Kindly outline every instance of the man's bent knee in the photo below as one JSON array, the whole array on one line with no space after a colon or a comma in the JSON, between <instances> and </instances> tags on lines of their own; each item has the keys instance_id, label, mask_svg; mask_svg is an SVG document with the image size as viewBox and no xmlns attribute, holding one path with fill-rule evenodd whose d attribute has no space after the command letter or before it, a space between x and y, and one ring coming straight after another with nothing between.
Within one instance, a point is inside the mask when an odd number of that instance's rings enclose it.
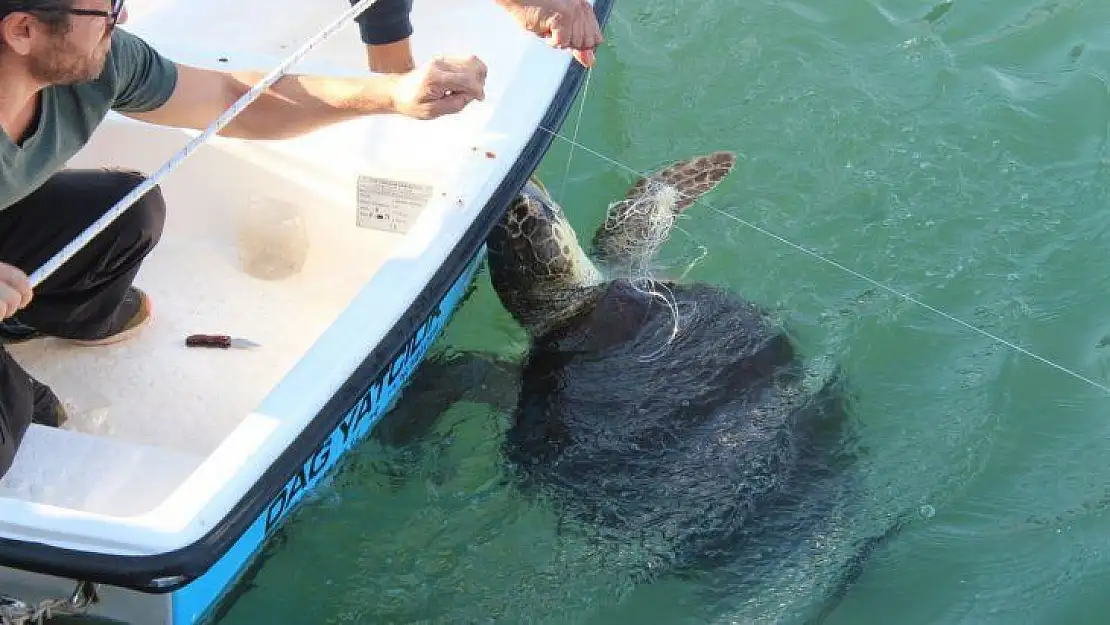
<instances>
[{"instance_id":1,"label":"man's bent knee","mask_svg":"<svg viewBox=\"0 0 1110 625\"><path fill-rule=\"evenodd\" d=\"M134 237L141 246L152 248L159 242L164 228L166 216L166 207L165 200L159 185L154 185L119 216L115 223L120 232ZM142 173L132 170L116 169L109 172L120 177L120 185L123 192L120 199L148 178Z\"/></svg>"}]
</instances>

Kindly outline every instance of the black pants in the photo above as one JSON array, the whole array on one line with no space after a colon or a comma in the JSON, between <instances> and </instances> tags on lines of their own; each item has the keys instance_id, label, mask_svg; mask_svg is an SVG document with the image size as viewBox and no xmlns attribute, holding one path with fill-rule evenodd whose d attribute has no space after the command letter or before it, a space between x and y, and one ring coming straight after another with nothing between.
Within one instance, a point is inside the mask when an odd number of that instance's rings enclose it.
<instances>
[{"instance_id":1,"label":"black pants","mask_svg":"<svg viewBox=\"0 0 1110 625\"><path fill-rule=\"evenodd\" d=\"M31 304L16 314L19 322L50 336L79 339L99 338L105 334L113 312L117 310L145 258L161 238L166 208L160 191L156 185L35 289ZM17 267L30 275L144 180L139 172L116 170L65 170L55 175L36 191L0 213L0 261ZM33 381L27 372L0 345L0 476L7 472L33 416Z\"/></svg>"}]
</instances>

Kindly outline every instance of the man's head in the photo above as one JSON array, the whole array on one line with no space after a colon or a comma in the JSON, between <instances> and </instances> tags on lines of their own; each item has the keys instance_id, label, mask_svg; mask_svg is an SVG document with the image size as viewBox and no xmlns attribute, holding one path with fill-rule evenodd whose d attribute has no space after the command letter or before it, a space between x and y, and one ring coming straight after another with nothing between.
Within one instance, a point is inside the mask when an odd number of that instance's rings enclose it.
<instances>
[{"instance_id":1,"label":"man's head","mask_svg":"<svg viewBox=\"0 0 1110 625\"><path fill-rule=\"evenodd\" d=\"M116 24L127 20L123 0L0 0L0 56L9 56L21 62L32 79L43 84L72 84L93 80L102 73L111 44L111 33Z\"/></svg>"}]
</instances>

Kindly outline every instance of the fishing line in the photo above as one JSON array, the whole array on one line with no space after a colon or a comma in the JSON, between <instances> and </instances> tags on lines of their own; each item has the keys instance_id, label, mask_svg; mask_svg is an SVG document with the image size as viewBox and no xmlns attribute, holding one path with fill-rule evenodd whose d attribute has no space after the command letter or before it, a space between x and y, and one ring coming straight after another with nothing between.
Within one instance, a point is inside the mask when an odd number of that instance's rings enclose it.
<instances>
[{"instance_id":1,"label":"fishing line","mask_svg":"<svg viewBox=\"0 0 1110 625\"><path fill-rule=\"evenodd\" d=\"M569 152L563 179L559 194L560 201L566 202L565 191L569 176L571 161L575 149L577 145L577 140L579 129L583 115L588 93L591 74L592 76L592 67L586 68L586 75L577 118L576 120Z\"/></svg>"},{"instance_id":2,"label":"fishing line","mask_svg":"<svg viewBox=\"0 0 1110 625\"><path fill-rule=\"evenodd\" d=\"M886 285L838 262L793 242L748 221L719 209L698 197L695 202L721 215L778 241L817 260L821 261L902 299L923 308L989 339L1084 382L1109 394L1110 386L1104 385L1066 367L1032 352L1014 343L962 320L929 304L925 303L910 295ZM564 136L541 125L540 128L554 137L571 144L610 164L642 178L649 178L648 174L642 173L631 167Z\"/></svg>"}]
</instances>

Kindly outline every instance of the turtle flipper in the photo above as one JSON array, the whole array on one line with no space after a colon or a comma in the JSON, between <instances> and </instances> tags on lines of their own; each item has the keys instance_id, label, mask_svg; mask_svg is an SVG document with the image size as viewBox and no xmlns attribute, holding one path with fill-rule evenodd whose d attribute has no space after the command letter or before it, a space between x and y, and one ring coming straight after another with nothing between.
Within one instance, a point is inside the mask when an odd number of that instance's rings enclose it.
<instances>
[{"instance_id":1,"label":"turtle flipper","mask_svg":"<svg viewBox=\"0 0 1110 625\"><path fill-rule=\"evenodd\" d=\"M443 352L428 355L414 373L394 408L385 414L375 428L375 437L383 444L390 447L406 447L424 439L433 429L439 418L454 404L463 401L488 404L498 411L508 413L516 404L519 373L515 363L496 354L484 352Z\"/></svg>"},{"instance_id":2,"label":"turtle flipper","mask_svg":"<svg viewBox=\"0 0 1110 625\"><path fill-rule=\"evenodd\" d=\"M806 625L823 625L843 602L849 592L864 572L868 560L878 551L884 548L899 535L913 519L905 514L897 518L880 533L866 537L857 546L847 566L835 580L817 613L806 621Z\"/></svg>"},{"instance_id":3,"label":"turtle flipper","mask_svg":"<svg viewBox=\"0 0 1110 625\"><path fill-rule=\"evenodd\" d=\"M733 169L737 157L731 152L719 151L676 162L636 181L629 190L625 199L610 205L605 221L598 227L593 240L593 249L596 259L616 269L639 267L649 261L668 238L677 215L693 204L701 196L715 188Z\"/></svg>"}]
</instances>

